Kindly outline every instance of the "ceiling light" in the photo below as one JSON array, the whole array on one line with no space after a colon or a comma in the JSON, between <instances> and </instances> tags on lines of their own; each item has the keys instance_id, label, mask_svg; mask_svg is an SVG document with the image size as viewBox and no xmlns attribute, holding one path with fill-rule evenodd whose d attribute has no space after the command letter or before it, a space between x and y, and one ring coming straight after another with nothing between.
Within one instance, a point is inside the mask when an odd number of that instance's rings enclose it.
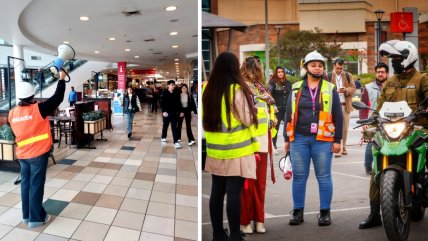
<instances>
[{"instance_id":1,"label":"ceiling light","mask_svg":"<svg viewBox=\"0 0 428 241\"><path fill-rule=\"evenodd\" d=\"M177 62L174 64L179 65L179 63Z\"/></svg>"},{"instance_id":2,"label":"ceiling light","mask_svg":"<svg viewBox=\"0 0 428 241\"><path fill-rule=\"evenodd\" d=\"M170 46L173 48L178 48L178 45L172 45L174 46Z\"/></svg>"},{"instance_id":3,"label":"ceiling light","mask_svg":"<svg viewBox=\"0 0 428 241\"><path fill-rule=\"evenodd\" d=\"M97 50L95 51L94 52L94 53L99 54L101 52Z\"/></svg>"},{"instance_id":4,"label":"ceiling light","mask_svg":"<svg viewBox=\"0 0 428 241\"><path fill-rule=\"evenodd\" d=\"M174 59L176 62L180 60L178 59Z\"/></svg>"},{"instance_id":5,"label":"ceiling light","mask_svg":"<svg viewBox=\"0 0 428 241\"><path fill-rule=\"evenodd\" d=\"M173 11L177 9L177 7L175 6L169 6L164 9L167 11Z\"/></svg>"},{"instance_id":6,"label":"ceiling light","mask_svg":"<svg viewBox=\"0 0 428 241\"><path fill-rule=\"evenodd\" d=\"M62 42L65 44L69 44L71 42L65 41Z\"/></svg>"},{"instance_id":7,"label":"ceiling light","mask_svg":"<svg viewBox=\"0 0 428 241\"><path fill-rule=\"evenodd\" d=\"M169 74L169 72L165 72L168 74Z\"/></svg>"},{"instance_id":8,"label":"ceiling light","mask_svg":"<svg viewBox=\"0 0 428 241\"><path fill-rule=\"evenodd\" d=\"M134 58L139 58L139 56L134 56Z\"/></svg>"},{"instance_id":9,"label":"ceiling light","mask_svg":"<svg viewBox=\"0 0 428 241\"><path fill-rule=\"evenodd\" d=\"M170 35L173 36L178 34L178 32L170 32Z\"/></svg>"},{"instance_id":10,"label":"ceiling light","mask_svg":"<svg viewBox=\"0 0 428 241\"><path fill-rule=\"evenodd\" d=\"M109 40L112 41L116 40L116 38L114 37L110 37Z\"/></svg>"},{"instance_id":11,"label":"ceiling light","mask_svg":"<svg viewBox=\"0 0 428 241\"><path fill-rule=\"evenodd\" d=\"M90 18L87 16L81 16L80 19L82 21L88 21Z\"/></svg>"},{"instance_id":12,"label":"ceiling light","mask_svg":"<svg viewBox=\"0 0 428 241\"><path fill-rule=\"evenodd\" d=\"M126 49L123 51L129 52L131 50L127 48L128 49Z\"/></svg>"}]
</instances>

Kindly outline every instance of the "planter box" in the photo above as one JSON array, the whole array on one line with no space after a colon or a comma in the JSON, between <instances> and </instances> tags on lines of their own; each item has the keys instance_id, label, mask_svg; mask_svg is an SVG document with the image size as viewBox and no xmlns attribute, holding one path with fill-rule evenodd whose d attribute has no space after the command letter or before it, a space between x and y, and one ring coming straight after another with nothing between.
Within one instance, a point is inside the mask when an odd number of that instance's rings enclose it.
<instances>
[{"instance_id":1,"label":"planter box","mask_svg":"<svg viewBox=\"0 0 428 241\"><path fill-rule=\"evenodd\" d=\"M95 121L84 121L84 134L96 134L100 132L105 129L106 124L106 120L107 119L103 118Z\"/></svg>"},{"instance_id":2,"label":"planter box","mask_svg":"<svg viewBox=\"0 0 428 241\"><path fill-rule=\"evenodd\" d=\"M17 160L16 153L16 142L14 141L0 140L0 160L7 161L13 161Z\"/></svg>"}]
</instances>

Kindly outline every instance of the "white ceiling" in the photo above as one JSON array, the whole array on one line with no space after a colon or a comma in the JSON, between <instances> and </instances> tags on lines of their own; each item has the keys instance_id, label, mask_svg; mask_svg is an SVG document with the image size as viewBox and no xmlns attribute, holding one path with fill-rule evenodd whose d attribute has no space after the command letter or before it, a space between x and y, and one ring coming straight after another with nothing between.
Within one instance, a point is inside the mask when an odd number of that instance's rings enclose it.
<instances>
[{"instance_id":1,"label":"white ceiling","mask_svg":"<svg viewBox=\"0 0 428 241\"><path fill-rule=\"evenodd\" d=\"M167 78L176 78L174 59L179 59L180 71L180 76L185 76L184 72L189 71L189 64L191 60L185 56L190 55L195 56L198 50L198 0L55 0L0 0L1 11L0 18L0 37L10 43L21 45L25 48L49 54L56 54L58 45L67 40L77 53L75 59L81 59L112 62L124 61L138 66L131 69L151 69L162 70L162 74ZM126 17L122 12L136 11L140 9L141 15ZM169 12L165 11L166 6L176 6L177 10ZM80 21L80 16L88 16L90 21ZM169 32L178 32L176 36L171 36ZM110 41L109 37L115 37L116 41ZM146 42L148 38L156 41ZM171 47L178 44L178 48ZM125 53L126 48L131 50ZM96 50L101 52L96 55ZM133 56L139 56L138 60Z\"/></svg>"}]
</instances>

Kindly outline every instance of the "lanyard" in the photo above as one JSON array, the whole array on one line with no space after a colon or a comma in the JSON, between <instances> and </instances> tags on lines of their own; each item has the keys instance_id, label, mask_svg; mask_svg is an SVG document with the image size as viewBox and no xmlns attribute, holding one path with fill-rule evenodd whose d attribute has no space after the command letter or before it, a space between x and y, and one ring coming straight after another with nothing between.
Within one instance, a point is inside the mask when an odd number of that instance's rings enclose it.
<instances>
[{"instance_id":1,"label":"lanyard","mask_svg":"<svg viewBox=\"0 0 428 241\"><path fill-rule=\"evenodd\" d=\"M315 114L315 104L316 96L318 88L318 86L316 87L314 92L312 92L312 89L308 86L309 87L309 91L311 96L312 102L312 112L314 116Z\"/></svg>"}]
</instances>

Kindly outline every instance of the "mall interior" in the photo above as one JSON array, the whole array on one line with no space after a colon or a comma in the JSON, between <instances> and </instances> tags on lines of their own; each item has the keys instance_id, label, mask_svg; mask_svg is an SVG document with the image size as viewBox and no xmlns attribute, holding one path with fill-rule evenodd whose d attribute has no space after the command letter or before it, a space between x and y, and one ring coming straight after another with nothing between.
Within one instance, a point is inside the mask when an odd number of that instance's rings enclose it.
<instances>
[{"instance_id":1,"label":"mall interior","mask_svg":"<svg viewBox=\"0 0 428 241\"><path fill-rule=\"evenodd\" d=\"M0 0L2 12L0 18L0 130L8 121L8 114L18 101L16 93L25 81L31 83L36 90L35 100L42 102L54 94L58 82L50 69L57 58L62 59L69 76L63 101L56 112L50 116L54 148L49 159L42 205L52 218L45 224L31 230L22 220L21 188L19 184L20 168L16 155L16 142L9 140L0 140L0 240L35 240L39 241L92 240L156 240L181 241L198 239L198 188L197 165L199 143L189 145L183 125L182 148L177 149L174 145L170 128L165 142L161 142L162 120L161 111L151 112L149 103L151 99L150 88L164 88L168 80L175 80L177 85L188 84L191 97L197 102L198 42L198 1L151 1L129 0L123 1L85 0L63 1L35 0L7 1ZM134 115L132 138L128 138L124 113L118 98L127 87L132 87L141 102L141 110ZM103 113L103 119L86 121L82 116L97 110ZM57 47L67 43L74 51L74 56L64 55ZM71 108L68 99L72 85L77 93L77 103ZM197 115L193 115L191 128L198 141ZM66 122L70 124L68 129L60 126Z\"/></svg>"}]
</instances>

